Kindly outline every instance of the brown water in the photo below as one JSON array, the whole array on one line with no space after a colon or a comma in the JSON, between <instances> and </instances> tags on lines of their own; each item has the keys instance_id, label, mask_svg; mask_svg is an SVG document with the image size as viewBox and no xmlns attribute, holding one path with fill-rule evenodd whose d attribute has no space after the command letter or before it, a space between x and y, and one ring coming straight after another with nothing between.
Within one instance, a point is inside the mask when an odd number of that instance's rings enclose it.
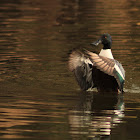
<instances>
[{"instance_id":1,"label":"brown water","mask_svg":"<svg viewBox=\"0 0 140 140\"><path fill-rule=\"evenodd\" d=\"M116 1L108 0L57 0L53 1L47 0L0 0L0 139L31 139L64 140L113 140L140 140L140 50L140 2L136 0L120 0ZM114 57L122 63L126 71L125 94L122 96L100 95L96 92L81 92L76 82L72 73L68 72L67 62L70 51L74 48L85 48L94 51L99 52L102 47L94 48L89 46L90 43L98 38L101 34L106 32L110 33L113 39L113 45L112 50Z\"/></svg>"}]
</instances>

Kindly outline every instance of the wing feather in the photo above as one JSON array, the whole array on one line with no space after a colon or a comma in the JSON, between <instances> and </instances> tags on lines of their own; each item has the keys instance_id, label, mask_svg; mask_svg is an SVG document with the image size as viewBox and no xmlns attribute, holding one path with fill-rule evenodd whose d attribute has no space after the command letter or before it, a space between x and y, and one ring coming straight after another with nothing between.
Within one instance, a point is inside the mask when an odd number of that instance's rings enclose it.
<instances>
[{"instance_id":1,"label":"wing feather","mask_svg":"<svg viewBox=\"0 0 140 140\"><path fill-rule=\"evenodd\" d=\"M85 56L87 55L85 55L79 51L73 51L70 55L68 63L70 71L74 72L76 79L78 83L82 90L87 90L89 88L93 87L92 72L92 68L93 64L90 59Z\"/></svg>"},{"instance_id":2,"label":"wing feather","mask_svg":"<svg viewBox=\"0 0 140 140\"><path fill-rule=\"evenodd\" d=\"M112 59L97 55L97 54L87 51L87 52L89 55L92 62L96 64L94 65L100 70L104 72L109 75L113 76L113 70L115 65L115 61Z\"/></svg>"}]
</instances>

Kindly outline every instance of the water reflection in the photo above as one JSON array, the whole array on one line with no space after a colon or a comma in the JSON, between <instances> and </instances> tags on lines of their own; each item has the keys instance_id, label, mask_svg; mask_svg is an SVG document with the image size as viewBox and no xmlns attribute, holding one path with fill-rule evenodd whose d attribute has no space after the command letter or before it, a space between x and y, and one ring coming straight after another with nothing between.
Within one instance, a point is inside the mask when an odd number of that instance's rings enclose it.
<instances>
[{"instance_id":1,"label":"water reflection","mask_svg":"<svg viewBox=\"0 0 140 140\"><path fill-rule=\"evenodd\" d=\"M28 8L28 5L27 5L19 0L20 1L11 1L9 0L5 1L0 1L0 19L1 17L0 24L0 47L0 74L7 74L2 77L1 76L1 81L8 77L15 78L17 78L16 77L20 70L21 64L25 61L34 61L35 59L35 57L31 54L27 53L26 54L27 50L25 50L22 42L20 34L23 34L24 32L25 26L23 29L20 25L34 21L34 18L32 14L32 19L29 14L27 15L27 16L23 14L23 10L25 13L25 10L29 12L35 10L34 8ZM25 52L24 54L20 53L22 52ZM28 50L28 51L29 52L32 49ZM24 4L24 8L22 7Z\"/></svg>"},{"instance_id":2,"label":"water reflection","mask_svg":"<svg viewBox=\"0 0 140 140\"><path fill-rule=\"evenodd\" d=\"M44 138L51 137L50 132L51 134L56 133L60 130L55 129L63 126L64 122L63 122L64 117L66 114L64 106L65 106L64 103L61 103L54 99L48 96L50 98L48 99L43 100L41 99L33 98L30 96L17 96L11 95L13 96L0 96L0 130L1 128L0 134L0 138L31 138L39 138L44 136ZM5 102L9 102L6 105Z\"/></svg>"},{"instance_id":3,"label":"water reflection","mask_svg":"<svg viewBox=\"0 0 140 140\"><path fill-rule=\"evenodd\" d=\"M13 99L14 97L10 96L11 100L10 100L6 97L1 96L0 111L0 126L1 130L0 135L1 138L24 138L24 136L20 135L24 130L20 130L19 128L24 125L25 126L32 125L30 124L35 123L35 120L29 118L32 117L39 112L37 110L32 108L32 106L30 102L27 103L26 101L22 100ZM7 100L8 100L8 103L6 107L4 101ZM28 129L24 131L27 131L28 133Z\"/></svg>"},{"instance_id":4,"label":"water reflection","mask_svg":"<svg viewBox=\"0 0 140 140\"><path fill-rule=\"evenodd\" d=\"M79 137L79 135L84 135L90 138L98 138L105 137L109 139L109 138L111 134L111 129L115 127L119 124L123 122L122 120L125 115L124 114L124 107L123 96L121 95L117 96L111 95L113 96L109 96L104 94L96 94L88 95L81 93L80 96L79 100L80 100L78 105L77 105L75 109L69 111L69 118L70 128L71 128L69 132L72 136L74 138Z\"/></svg>"}]
</instances>

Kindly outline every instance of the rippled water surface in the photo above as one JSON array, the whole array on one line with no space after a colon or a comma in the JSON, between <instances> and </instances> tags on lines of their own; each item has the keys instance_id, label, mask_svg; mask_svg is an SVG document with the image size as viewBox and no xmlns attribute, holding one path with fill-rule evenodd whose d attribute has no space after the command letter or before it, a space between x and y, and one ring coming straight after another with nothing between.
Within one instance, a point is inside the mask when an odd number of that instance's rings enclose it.
<instances>
[{"instance_id":1,"label":"rippled water surface","mask_svg":"<svg viewBox=\"0 0 140 140\"><path fill-rule=\"evenodd\" d=\"M140 2L136 0L120 0L116 1L108 0L57 0L53 1L47 0L0 0L0 139L31 139L64 140L114 140L140 140ZM98 38L101 34L107 32L111 34L113 41L112 51L115 58L122 63L126 71L125 94L122 96L99 94L96 92L82 92L76 82L72 73L68 69L67 62L69 54L74 48L85 48L99 53L101 46L97 48L89 46L90 43Z\"/></svg>"}]
</instances>

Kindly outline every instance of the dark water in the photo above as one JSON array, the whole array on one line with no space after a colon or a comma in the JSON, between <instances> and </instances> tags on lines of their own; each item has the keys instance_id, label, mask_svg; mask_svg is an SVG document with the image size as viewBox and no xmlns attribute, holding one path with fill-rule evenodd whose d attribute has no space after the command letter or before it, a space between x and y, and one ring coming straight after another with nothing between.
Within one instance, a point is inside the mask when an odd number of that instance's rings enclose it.
<instances>
[{"instance_id":1,"label":"dark water","mask_svg":"<svg viewBox=\"0 0 140 140\"><path fill-rule=\"evenodd\" d=\"M0 139L31 139L64 140L131 140L140 140L140 2L136 0L120 0L116 1L108 0L57 0L53 1L47 0L0 0ZM101 47L97 48L92 48L88 45L105 32L111 33L113 40L113 45L112 50L114 57L122 63L126 71L125 93L123 96L101 95L96 92L81 92L76 82L72 73L68 71L67 63L69 52L74 48L84 48L98 52L100 51Z\"/></svg>"}]
</instances>

